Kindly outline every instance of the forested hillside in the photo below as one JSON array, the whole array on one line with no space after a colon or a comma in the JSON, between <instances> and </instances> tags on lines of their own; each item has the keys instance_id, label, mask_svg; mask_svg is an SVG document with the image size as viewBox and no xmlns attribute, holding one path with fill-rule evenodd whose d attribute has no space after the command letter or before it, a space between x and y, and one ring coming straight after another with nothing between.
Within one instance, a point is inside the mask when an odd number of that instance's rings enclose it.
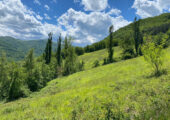
<instances>
[{"instance_id":1,"label":"forested hillside","mask_svg":"<svg viewBox=\"0 0 170 120\"><path fill-rule=\"evenodd\" d=\"M0 56L2 52L5 52L7 56L9 59L10 60L19 60L23 59L28 51L32 48L33 48L35 52L35 56L41 56L44 51L46 44L47 40L32 40L26 41L20 40L10 37L0 37L0 52L1 50L0 54ZM54 41L53 46L53 50L55 50L57 45Z\"/></svg>"},{"instance_id":2,"label":"forested hillside","mask_svg":"<svg viewBox=\"0 0 170 120\"><path fill-rule=\"evenodd\" d=\"M163 34L170 34L170 31L168 31L170 27L170 13L166 13L159 16L147 18L145 19L141 19L140 22L140 30L144 36L145 35L160 36ZM113 46L118 46L116 45L121 44L120 41L128 36L130 36L132 40L133 39L132 32L134 23L132 23L128 25L122 28L121 28L113 33ZM109 36L103 40L98 42L91 45L86 46L85 48L85 52L90 52L106 48L105 42L109 39ZM131 35L131 36L129 35L130 33Z\"/></svg>"}]
</instances>

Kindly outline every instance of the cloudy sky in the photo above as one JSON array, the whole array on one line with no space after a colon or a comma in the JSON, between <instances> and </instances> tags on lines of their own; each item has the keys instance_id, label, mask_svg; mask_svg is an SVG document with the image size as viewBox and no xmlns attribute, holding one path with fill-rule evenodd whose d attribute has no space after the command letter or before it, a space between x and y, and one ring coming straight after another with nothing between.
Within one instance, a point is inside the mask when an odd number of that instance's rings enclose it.
<instances>
[{"instance_id":1,"label":"cloudy sky","mask_svg":"<svg viewBox=\"0 0 170 120\"><path fill-rule=\"evenodd\" d=\"M145 18L155 16L161 14L165 12L170 12L170 0L0 0L0 36L11 36L20 39L25 40L44 39L48 38L48 33L53 31L54 39L55 41L61 32L62 36L69 35L75 38L74 44L83 46L89 44L90 44L103 39L108 35L108 30L109 26L113 24L115 29L116 30L132 22L135 16L139 18Z\"/></svg>"}]
</instances>

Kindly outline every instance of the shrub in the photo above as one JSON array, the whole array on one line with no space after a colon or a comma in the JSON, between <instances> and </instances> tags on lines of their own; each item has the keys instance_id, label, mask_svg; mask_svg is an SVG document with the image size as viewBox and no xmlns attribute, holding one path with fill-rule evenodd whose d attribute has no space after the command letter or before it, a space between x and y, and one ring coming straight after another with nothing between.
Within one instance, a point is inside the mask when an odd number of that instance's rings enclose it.
<instances>
[{"instance_id":1,"label":"shrub","mask_svg":"<svg viewBox=\"0 0 170 120\"><path fill-rule=\"evenodd\" d=\"M144 45L143 46L142 50L144 55L144 59L153 67L155 75L158 76L161 74L162 70L163 60L164 57L163 54L164 56L163 52L163 48L164 42L162 41L160 45L158 45L154 42L152 41L152 37L148 36L150 37L145 38L146 40L144 41L146 41Z\"/></svg>"},{"instance_id":2,"label":"shrub","mask_svg":"<svg viewBox=\"0 0 170 120\"><path fill-rule=\"evenodd\" d=\"M99 61L97 59L95 62L94 60L93 67L94 68L100 66Z\"/></svg>"}]
</instances>

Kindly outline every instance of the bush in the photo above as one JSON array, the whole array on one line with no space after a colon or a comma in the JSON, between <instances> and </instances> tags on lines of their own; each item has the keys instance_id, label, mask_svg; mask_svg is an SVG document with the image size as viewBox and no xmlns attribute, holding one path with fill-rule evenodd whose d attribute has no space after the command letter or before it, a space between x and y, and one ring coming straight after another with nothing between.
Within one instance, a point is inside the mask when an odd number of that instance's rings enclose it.
<instances>
[{"instance_id":1,"label":"bush","mask_svg":"<svg viewBox=\"0 0 170 120\"><path fill-rule=\"evenodd\" d=\"M25 96L25 94L23 88L23 80L22 82L23 78L22 73L20 69L21 69L16 63L12 63L10 74L10 78L11 82L10 84L8 96L8 100L13 100L18 98L21 97Z\"/></svg>"},{"instance_id":2,"label":"bush","mask_svg":"<svg viewBox=\"0 0 170 120\"><path fill-rule=\"evenodd\" d=\"M94 60L93 67L94 68L100 66L99 61L97 59L95 62Z\"/></svg>"},{"instance_id":3,"label":"bush","mask_svg":"<svg viewBox=\"0 0 170 120\"><path fill-rule=\"evenodd\" d=\"M85 65L84 61L80 62L78 64L78 71L83 71L84 69L84 63Z\"/></svg>"},{"instance_id":4,"label":"bush","mask_svg":"<svg viewBox=\"0 0 170 120\"><path fill-rule=\"evenodd\" d=\"M144 41L146 41L144 45L143 46L142 50L144 55L144 59L153 67L155 75L158 76L161 74L162 70L163 60L164 57L163 54L164 56L163 52L163 48L164 42L162 41L160 45L157 45L154 41L153 43L152 37L151 38L150 36L145 38L146 40Z\"/></svg>"},{"instance_id":5,"label":"bush","mask_svg":"<svg viewBox=\"0 0 170 120\"><path fill-rule=\"evenodd\" d=\"M125 59L130 59L134 57L135 57L134 46L134 40L130 37L133 35L130 34L129 34L125 35L125 37L120 41L120 45L123 50L122 57L122 59L127 60Z\"/></svg>"}]
</instances>

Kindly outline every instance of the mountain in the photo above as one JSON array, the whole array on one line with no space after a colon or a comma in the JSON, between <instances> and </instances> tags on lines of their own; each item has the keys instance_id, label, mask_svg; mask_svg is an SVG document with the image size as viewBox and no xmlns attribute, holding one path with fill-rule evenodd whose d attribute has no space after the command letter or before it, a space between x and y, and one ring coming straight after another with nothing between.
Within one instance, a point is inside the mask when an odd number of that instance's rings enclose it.
<instances>
[{"instance_id":1,"label":"mountain","mask_svg":"<svg viewBox=\"0 0 170 120\"><path fill-rule=\"evenodd\" d=\"M29 40L25 41L16 39L11 37L6 36L4 37L0 37L0 52L1 50L0 54L3 52L1 51L5 52L8 58L11 59L15 60L19 60L23 59L26 54L29 50L33 48L34 50L35 56L38 56L42 54L45 48L47 40ZM53 49L55 49L55 45L56 47L57 45L54 41L53 45Z\"/></svg>"}]
</instances>

